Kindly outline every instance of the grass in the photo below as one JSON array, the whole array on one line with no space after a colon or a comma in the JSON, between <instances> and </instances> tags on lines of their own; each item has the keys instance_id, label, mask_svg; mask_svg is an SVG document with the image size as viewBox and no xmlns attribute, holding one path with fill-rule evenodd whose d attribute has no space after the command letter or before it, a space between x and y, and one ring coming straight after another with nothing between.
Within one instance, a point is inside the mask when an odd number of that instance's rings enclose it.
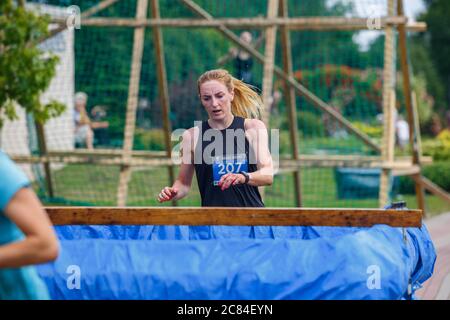
<instances>
[{"instance_id":1,"label":"grass","mask_svg":"<svg viewBox=\"0 0 450 320\"><path fill-rule=\"evenodd\" d=\"M119 166L103 166L88 164L76 165L66 165L63 169L53 171L53 181L56 198L61 200L43 201L47 204L54 204L62 202L71 205L77 204L103 206L116 206L116 197L120 171ZM372 208L378 207L378 199L338 199L336 182L334 178L334 168L302 168L301 173L303 207ZM129 184L127 206L170 206L171 203L160 204L156 199L157 195L164 186L169 185L167 168L149 169L144 168L133 170ZM273 185L265 188L265 204L269 207L294 207L295 199L292 174L282 174L275 177ZM426 199L427 211L430 216L450 211L450 206L435 196L427 195ZM187 197L179 202L179 206L200 206L200 198L194 174L191 192ZM394 200L405 200L409 208L417 208L416 200L414 195L400 195Z\"/></svg>"}]
</instances>

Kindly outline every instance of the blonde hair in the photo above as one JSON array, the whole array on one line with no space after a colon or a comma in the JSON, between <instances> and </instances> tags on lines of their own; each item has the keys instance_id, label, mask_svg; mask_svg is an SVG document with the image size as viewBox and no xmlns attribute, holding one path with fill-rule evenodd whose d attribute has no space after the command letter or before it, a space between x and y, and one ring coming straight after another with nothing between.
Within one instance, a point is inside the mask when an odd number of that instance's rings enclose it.
<instances>
[{"instance_id":1,"label":"blonde hair","mask_svg":"<svg viewBox=\"0 0 450 320\"><path fill-rule=\"evenodd\" d=\"M259 94L255 91L255 87L247 84L242 81L235 78L226 70L222 69L215 69L206 72L201 75L198 80L198 91L200 95L200 86L207 81L215 80L224 84L231 93L234 89L234 98L231 104L231 111L233 115L245 118L260 118L263 107L263 103Z\"/></svg>"}]
</instances>

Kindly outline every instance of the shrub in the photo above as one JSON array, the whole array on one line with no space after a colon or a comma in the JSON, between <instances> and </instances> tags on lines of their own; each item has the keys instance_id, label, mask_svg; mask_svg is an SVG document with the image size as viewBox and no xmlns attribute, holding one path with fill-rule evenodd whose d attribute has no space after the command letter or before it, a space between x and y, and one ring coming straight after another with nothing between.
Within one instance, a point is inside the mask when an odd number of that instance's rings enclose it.
<instances>
[{"instance_id":1,"label":"shrub","mask_svg":"<svg viewBox=\"0 0 450 320\"><path fill-rule=\"evenodd\" d=\"M14 120L18 118L15 109L17 103L37 120L42 123L53 117L59 116L65 110L65 106L54 99L47 104L42 104L39 97L48 87L56 71L56 67L59 59L56 55L43 52L38 46L40 40L48 35L49 16L41 16L27 10L21 6L17 6L10 0L1 0L0 5L0 128L5 119Z\"/></svg>"},{"instance_id":2,"label":"shrub","mask_svg":"<svg viewBox=\"0 0 450 320\"><path fill-rule=\"evenodd\" d=\"M447 161L443 162L437 162L430 165L424 167L422 171L423 176L424 176L448 192L450 192L450 162ZM399 193L408 194L415 194L415 184L412 178L408 177L400 177L399 182Z\"/></svg>"},{"instance_id":3,"label":"shrub","mask_svg":"<svg viewBox=\"0 0 450 320\"><path fill-rule=\"evenodd\" d=\"M450 161L450 130L445 128L435 139L422 142L422 151L424 155L432 156L434 161Z\"/></svg>"},{"instance_id":4,"label":"shrub","mask_svg":"<svg viewBox=\"0 0 450 320\"><path fill-rule=\"evenodd\" d=\"M379 126L375 126L371 125L361 122L353 122L354 127L355 127L369 136L369 137L374 138L382 138L383 131L383 127L381 125Z\"/></svg>"},{"instance_id":5,"label":"shrub","mask_svg":"<svg viewBox=\"0 0 450 320\"><path fill-rule=\"evenodd\" d=\"M304 137L321 136L324 131L324 125L322 119L317 115L311 112L304 111L300 111L297 115L297 122L298 128Z\"/></svg>"},{"instance_id":6,"label":"shrub","mask_svg":"<svg viewBox=\"0 0 450 320\"><path fill-rule=\"evenodd\" d=\"M162 129L157 129L145 130L140 128L136 129L135 136L134 148L138 150L157 151L165 151L164 132Z\"/></svg>"}]
</instances>

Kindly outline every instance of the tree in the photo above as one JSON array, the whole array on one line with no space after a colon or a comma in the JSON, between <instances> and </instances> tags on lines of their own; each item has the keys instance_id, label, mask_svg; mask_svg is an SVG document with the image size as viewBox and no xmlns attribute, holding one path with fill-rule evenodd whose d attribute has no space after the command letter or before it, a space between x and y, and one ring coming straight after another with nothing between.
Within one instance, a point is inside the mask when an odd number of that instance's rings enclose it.
<instances>
[{"instance_id":1,"label":"tree","mask_svg":"<svg viewBox=\"0 0 450 320\"><path fill-rule=\"evenodd\" d=\"M444 111L450 103L450 61L448 57L450 57L450 21L448 17L450 13L450 1L446 0L425 1L428 5L428 11L420 18L427 23L428 28L427 35L425 39L425 44L429 50L431 58L433 61L440 78L444 85L446 93L446 105L438 105L440 111Z\"/></svg>"},{"instance_id":2,"label":"tree","mask_svg":"<svg viewBox=\"0 0 450 320\"><path fill-rule=\"evenodd\" d=\"M58 61L57 57L38 48L39 41L48 34L49 17L37 15L27 10L22 6L15 5L12 0L1 0L0 5L0 128L5 118L12 120L17 118L14 104L19 104L38 121L42 123L52 117L60 115L66 107L54 100L45 105L40 102L40 95L45 91L54 75Z\"/></svg>"}]
</instances>

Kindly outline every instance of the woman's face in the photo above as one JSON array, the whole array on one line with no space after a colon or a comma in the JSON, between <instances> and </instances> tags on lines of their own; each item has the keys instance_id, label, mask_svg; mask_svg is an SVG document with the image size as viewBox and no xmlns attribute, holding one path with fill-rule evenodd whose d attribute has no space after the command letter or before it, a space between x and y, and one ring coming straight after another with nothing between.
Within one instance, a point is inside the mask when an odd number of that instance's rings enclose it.
<instances>
[{"instance_id":1,"label":"woman's face","mask_svg":"<svg viewBox=\"0 0 450 320\"><path fill-rule=\"evenodd\" d=\"M202 104L205 108L211 120L222 120L231 115L231 102L234 97L234 91L230 92L224 84L218 81L214 80L210 80L200 85L200 99Z\"/></svg>"}]
</instances>

